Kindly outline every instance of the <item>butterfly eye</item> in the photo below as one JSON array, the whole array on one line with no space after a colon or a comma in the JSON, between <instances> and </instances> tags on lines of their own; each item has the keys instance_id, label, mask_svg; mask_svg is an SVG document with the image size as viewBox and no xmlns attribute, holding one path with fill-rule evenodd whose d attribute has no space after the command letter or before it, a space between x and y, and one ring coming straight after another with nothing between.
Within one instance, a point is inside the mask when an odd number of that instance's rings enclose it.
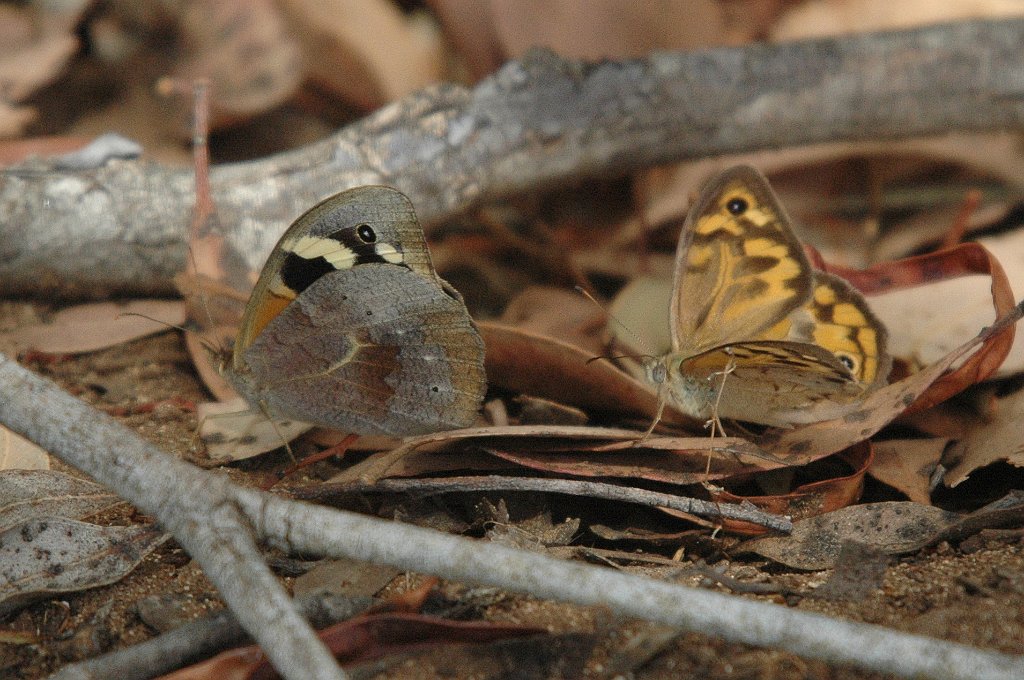
<instances>
[{"instance_id":1,"label":"butterfly eye","mask_svg":"<svg viewBox=\"0 0 1024 680\"><path fill-rule=\"evenodd\" d=\"M848 369L852 372L856 372L856 368L857 364L854 358L848 355L844 354L840 354L836 356L840 362Z\"/></svg>"},{"instance_id":2,"label":"butterfly eye","mask_svg":"<svg viewBox=\"0 0 1024 680\"><path fill-rule=\"evenodd\" d=\"M738 216L746 212L749 206L747 201L742 198L731 198L726 204L726 208L731 215Z\"/></svg>"},{"instance_id":3,"label":"butterfly eye","mask_svg":"<svg viewBox=\"0 0 1024 680\"><path fill-rule=\"evenodd\" d=\"M368 224L362 224L356 227L356 232L359 239L365 243L371 243L376 242L377 236L374 230Z\"/></svg>"}]
</instances>

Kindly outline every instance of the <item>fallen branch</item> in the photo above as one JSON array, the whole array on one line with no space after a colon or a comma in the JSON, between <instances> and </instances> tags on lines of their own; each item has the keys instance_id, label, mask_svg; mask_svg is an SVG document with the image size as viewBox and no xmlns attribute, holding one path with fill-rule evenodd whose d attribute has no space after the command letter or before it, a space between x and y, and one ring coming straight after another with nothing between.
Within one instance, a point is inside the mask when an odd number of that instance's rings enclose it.
<instances>
[{"instance_id":1,"label":"fallen branch","mask_svg":"<svg viewBox=\"0 0 1024 680\"><path fill-rule=\"evenodd\" d=\"M252 640L241 627L229 609L185 624L138 644L65 666L49 677L49 680L104 680L110 678L121 680L143 680L167 673L209 657L229 647L251 644ZM320 628L348 619L366 610L372 604L369 598L358 601L351 598L321 593L295 598L296 607L315 627Z\"/></svg>"},{"instance_id":2,"label":"fallen branch","mask_svg":"<svg viewBox=\"0 0 1024 680\"><path fill-rule=\"evenodd\" d=\"M233 484L224 475L202 471L166 454L106 416L0 355L0 422L88 474L156 518L199 563L244 628L256 639L279 672L290 680L345 677L262 560L256 544L257 540L293 552L359 559L586 605L602 605L623 616L637 617L753 645L780 648L812 658L903 676L980 680L1024 676L1023 658L791 609L552 558L530 552L281 498Z\"/></svg>"},{"instance_id":3,"label":"fallen branch","mask_svg":"<svg viewBox=\"0 0 1024 680\"><path fill-rule=\"evenodd\" d=\"M215 168L211 175L214 200L232 248L246 255L254 270L289 222L320 199L347 187L370 183L392 184L409 195L424 222L437 222L493 199L594 176L620 176L639 168L684 159L825 141L901 138L962 131L1019 128L1024 124L1024 82L1017 75L1024 71L1024 19L950 24L900 32L857 35L795 43L658 54L639 60L581 65L538 50L506 66L471 90L445 84L413 94L318 143L260 161ZM115 293L142 295L174 293L171 277L184 270L186 230L194 203L192 174L143 161L112 161L95 170L60 171L38 161L9 169L0 178L0 288L12 294L102 297Z\"/></svg>"},{"instance_id":4,"label":"fallen branch","mask_svg":"<svg viewBox=\"0 0 1024 680\"><path fill-rule=\"evenodd\" d=\"M320 484L300 496L308 500L325 499L340 493L384 492L420 495L447 493L501 491L523 491L584 496L653 507L663 507L715 519L729 519L751 523L781 532L791 532L793 524L789 517L766 513L749 504L720 503L619 485L581 480L516 477L490 475L475 477L453 477L430 479L386 479L368 483Z\"/></svg>"}]
</instances>

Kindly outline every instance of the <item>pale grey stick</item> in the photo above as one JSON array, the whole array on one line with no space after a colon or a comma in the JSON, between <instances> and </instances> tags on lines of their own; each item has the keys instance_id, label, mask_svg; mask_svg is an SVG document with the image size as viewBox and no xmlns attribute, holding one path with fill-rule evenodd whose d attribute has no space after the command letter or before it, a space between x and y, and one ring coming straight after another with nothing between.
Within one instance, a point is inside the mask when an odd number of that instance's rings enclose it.
<instances>
[{"instance_id":1,"label":"pale grey stick","mask_svg":"<svg viewBox=\"0 0 1024 680\"><path fill-rule=\"evenodd\" d=\"M620 615L644 618L738 642L783 649L812 658L910 677L964 680L1024 678L1024 658L923 637L621 573L585 564L561 561L538 554L282 498L232 484L225 476L200 470L160 451L126 428L0 354L0 422L87 473L159 520L197 560L245 629L251 633L285 679L345 677L261 559L255 544L256 538L281 548L332 557L349 557L571 602L606 606Z\"/></svg>"},{"instance_id":2,"label":"pale grey stick","mask_svg":"<svg viewBox=\"0 0 1024 680\"><path fill-rule=\"evenodd\" d=\"M49 680L144 680L170 672L208 657L232 645L250 644L251 640L229 609L180 626L141 643L66 666L49 676ZM371 605L370 598L355 599L327 594L314 594L295 599L296 607L318 628L351 618Z\"/></svg>"},{"instance_id":3,"label":"pale grey stick","mask_svg":"<svg viewBox=\"0 0 1024 680\"><path fill-rule=\"evenodd\" d=\"M298 613L286 592L262 559L251 524L242 514L233 494L239 489L223 474L205 472L163 452L111 418L69 395L51 382L33 374L0 353L0 422L95 479L158 520L197 561L242 625L258 642L281 675L290 680L341 680L346 677L308 623Z\"/></svg>"},{"instance_id":4,"label":"pale grey stick","mask_svg":"<svg viewBox=\"0 0 1024 680\"><path fill-rule=\"evenodd\" d=\"M510 63L472 89L444 84L413 94L311 146L259 161L215 168L211 172L212 193L230 251L242 253L254 270L289 223L317 201L342 189L369 183L392 184L409 195L424 222L437 222L497 198L594 177L621 176L640 168L685 159L819 142L902 138L971 130L1020 129L1024 124L1024 19L929 26L905 31L853 35L802 42L715 49L690 53L659 53L643 59L583 64L538 51ZM8 294L94 297L175 293L171 277L185 269L185 236L194 200L192 173L142 161L110 161L97 168L66 172L36 161L0 172L0 288Z\"/></svg>"},{"instance_id":5,"label":"pale grey stick","mask_svg":"<svg viewBox=\"0 0 1024 680\"><path fill-rule=\"evenodd\" d=\"M310 497L323 498L335 492L358 492L381 491L417 494L492 491L530 491L592 497L653 507L663 507L702 516L744 521L782 532L791 532L793 524L789 517L762 512L751 504L719 503L632 487L584 480L537 478L489 475L427 479L385 479L370 483L323 484L321 489L313 489Z\"/></svg>"},{"instance_id":6,"label":"pale grey stick","mask_svg":"<svg viewBox=\"0 0 1024 680\"><path fill-rule=\"evenodd\" d=\"M848 621L739 597L655 580L582 563L563 561L533 552L444 534L436 531L317 506L299 505L246 490L239 500L265 536L288 536L280 548L387 564L406 569L441 575L445 578L487 584L539 597L607 607L621 616L636 617L747 644L786 650L807 657L910 678L933 678L937 680L1001 680L1024 677L1024 658L941 640L904 633L880 626Z\"/></svg>"}]
</instances>

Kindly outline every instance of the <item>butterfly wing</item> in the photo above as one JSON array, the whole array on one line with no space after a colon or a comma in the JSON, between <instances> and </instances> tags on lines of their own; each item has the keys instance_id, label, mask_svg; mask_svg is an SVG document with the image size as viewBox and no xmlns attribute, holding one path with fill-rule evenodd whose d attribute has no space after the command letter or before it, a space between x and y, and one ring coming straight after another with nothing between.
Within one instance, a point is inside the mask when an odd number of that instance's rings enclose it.
<instances>
[{"instance_id":1,"label":"butterfly wing","mask_svg":"<svg viewBox=\"0 0 1024 680\"><path fill-rule=\"evenodd\" d=\"M846 281L832 274L816 271L812 297L803 308L811 319L812 326L801 332L809 336L802 339L816 344L829 351L848 368L857 381L868 387L878 386L886 381L891 365L891 358L887 351L887 333L884 325L872 312L861 295ZM799 329L800 324L795 322L792 329Z\"/></svg>"},{"instance_id":2,"label":"butterfly wing","mask_svg":"<svg viewBox=\"0 0 1024 680\"><path fill-rule=\"evenodd\" d=\"M467 426L475 419L485 391L484 346L458 294L405 267L377 262L329 272L309 285L300 296L273 318L242 353L243 370L232 374L236 386L251 403L263 405L273 416L293 418L350 432L404 436Z\"/></svg>"},{"instance_id":3,"label":"butterfly wing","mask_svg":"<svg viewBox=\"0 0 1024 680\"><path fill-rule=\"evenodd\" d=\"M751 166L739 166L726 171L709 183L691 210L682 231L677 249L670 319L674 353L683 356L695 355L734 340L757 338L803 305L812 294L812 270L800 244L791 230L789 220L763 175Z\"/></svg>"},{"instance_id":4,"label":"butterfly wing","mask_svg":"<svg viewBox=\"0 0 1024 680\"><path fill-rule=\"evenodd\" d=\"M401 192L385 186L364 186L344 191L317 204L293 222L274 247L251 294L234 346L234 361L238 362L245 349L250 346L266 325L317 279L330 272L351 269L363 264L382 263L401 265L442 285L431 264L428 251L412 205Z\"/></svg>"},{"instance_id":5,"label":"butterfly wing","mask_svg":"<svg viewBox=\"0 0 1024 680\"><path fill-rule=\"evenodd\" d=\"M718 347L681 361L679 368L680 382L676 390L690 389L701 406L698 416L709 417L716 414L720 417L777 426L790 426L801 423L813 422L841 414L865 389L847 367L829 351L809 343L782 341L750 341Z\"/></svg>"}]
</instances>

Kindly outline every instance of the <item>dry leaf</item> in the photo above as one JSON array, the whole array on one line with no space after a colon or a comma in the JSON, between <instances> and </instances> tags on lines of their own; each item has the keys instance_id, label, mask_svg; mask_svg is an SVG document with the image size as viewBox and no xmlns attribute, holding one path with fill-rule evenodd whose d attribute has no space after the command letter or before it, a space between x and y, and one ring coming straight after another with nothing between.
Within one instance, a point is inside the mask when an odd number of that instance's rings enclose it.
<instances>
[{"instance_id":1,"label":"dry leaf","mask_svg":"<svg viewBox=\"0 0 1024 680\"><path fill-rule=\"evenodd\" d=\"M172 69L176 76L188 80L200 77L209 77L213 94L213 121L216 128L218 119L225 122L232 121L268 110L290 98L302 81L304 74L301 50L275 3L270 0L198 0L181 6L167 5L174 11L182 41L182 60Z\"/></svg>"},{"instance_id":2,"label":"dry leaf","mask_svg":"<svg viewBox=\"0 0 1024 680\"><path fill-rule=\"evenodd\" d=\"M312 425L302 422L289 420L273 421L251 407L241 397L228 402L204 403L197 406L197 415L200 420L199 433L211 465L220 465L250 458L281 447L311 429Z\"/></svg>"},{"instance_id":3,"label":"dry leaf","mask_svg":"<svg viewBox=\"0 0 1024 680\"><path fill-rule=\"evenodd\" d=\"M883 585L889 561L885 553L875 548L852 541L843 542L832 573L828 580L812 593L813 597L835 601L861 601Z\"/></svg>"},{"instance_id":4,"label":"dry leaf","mask_svg":"<svg viewBox=\"0 0 1024 680\"><path fill-rule=\"evenodd\" d=\"M581 407L593 413L608 413L637 416L649 422L658 405L657 397L651 388L602 360L592 361L595 356L575 346L559 340L526 332L500 324L481 322L478 326L486 346L486 370L490 385ZM694 420L667 408L664 421L694 425Z\"/></svg>"},{"instance_id":5,"label":"dry leaf","mask_svg":"<svg viewBox=\"0 0 1024 680\"><path fill-rule=\"evenodd\" d=\"M1000 262L1007 276L1011 289L1019 294L1024 293L1024 229L1017 229L1005 234L979 239L979 243L989 251L996 260ZM1020 334L1016 338L1010 353L1001 366L997 375L1004 376L1024 372L1024 334Z\"/></svg>"},{"instance_id":6,"label":"dry leaf","mask_svg":"<svg viewBox=\"0 0 1024 680\"><path fill-rule=\"evenodd\" d=\"M944 438L924 439L883 441L875 443L875 456L868 470L869 475L906 495L910 501L930 506L931 478L949 441Z\"/></svg>"},{"instance_id":7,"label":"dry leaf","mask_svg":"<svg viewBox=\"0 0 1024 680\"><path fill-rule=\"evenodd\" d=\"M11 528L0 535L0 618L31 602L61 593L79 591L117 582L138 565L142 559L166 539L167 535L150 527L103 527L62 518L48 518L29 521Z\"/></svg>"},{"instance_id":8,"label":"dry leaf","mask_svg":"<svg viewBox=\"0 0 1024 680\"><path fill-rule=\"evenodd\" d=\"M894 30L933 23L1016 16L1024 14L1024 8L1016 0L976 0L972 2L957 0L913 0L894 3L883 0L820 0L816 2L796 3L791 10L783 15L771 30L771 38L776 41L786 41L853 33Z\"/></svg>"},{"instance_id":9,"label":"dry leaf","mask_svg":"<svg viewBox=\"0 0 1024 680\"><path fill-rule=\"evenodd\" d=\"M60 76L66 63L78 49L78 40L64 28L58 28L52 32L46 31L36 36L28 44L14 45L8 43L0 46L0 136L15 136L36 117L34 109L14 106L26 99L39 88L51 82Z\"/></svg>"},{"instance_id":10,"label":"dry leaf","mask_svg":"<svg viewBox=\"0 0 1024 680\"><path fill-rule=\"evenodd\" d=\"M296 597L308 593L323 592L350 597L370 597L374 595L401 573L401 570L390 566L348 559L327 559L319 562L311 569L295 579L291 593Z\"/></svg>"},{"instance_id":11,"label":"dry leaf","mask_svg":"<svg viewBox=\"0 0 1024 680\"><path fill-rule=\"evenodd\" d=\"M547 631L538 628L480 621L468 622L452 621L410 613L382 613L363 615L327 628L319 632L321 638L342 665L346 666L387 656L426 649L434 645L450 646L455 643L480 643L514 637L540 635ZM268 677L271 669L258 647L252 646L231 650L182 670L162 676L160 680L205 680L209 678L231 678L239 680Z\"/></svg>"},{"instance_id":12,"label":"dry leaf","mask_svg":"<svg viewBox=\"0 0 1024 680\"><path fill-rule=\"evenodd\" d=\"M873 448L870 441L862 443L836 455L851 467L852 473L804 484L785 494L757 496L740 496L725 490L712 492L714 500L729 503L748 502L771 514L789 516L797 520L827 513L852 504L859 500L863 490L864 476L873 458ZM722 519L721 526L730 532L751 535L759 535L768 532L765 527L748 523ZM667 514L678 514L666 509Z\"/></svg>"},{"instance_id":13,"label":"dry leaf","mask_svg":"<svg viewBox=\"0 0 1024 680\"><path fill-rule=\"evenodd\" d=\"M531 286L514 297L506 306L498 323L532 334L555 338L589 352L594 356L600 356L604 350L604 342L602 338L605 314L581 293L561 288L538 286Z\"/></svg>"},{"instance_id":14,"label":"dry leaf","mask_svg":"<svg viewBox=\"0 0 1024 680\"><path fill-rule=\"evenodd\" d=\"M889 351L915 368L934 362L954 349L994 319L990 292L991 278L983 275L973 275L895 291L874 296L870 300L871 308L891 330Z\"/></svg>"},{"instance_id":15,"label":"dry leaf","mask_svg":"<svg viewBox=\"0 0 1024 680\"><path fill-rule=\"evenodd\" d=\"M32 442L0 425L0 471L9 470L48 470L50 465L49 456L46 451ZM0 492L0 499L5 498Z\"/></svg>"},{"instance_id":16,"label":"dry leaf","mask_svg":"<svg viewBox=\"0 0 1024 680\"><path fill-rule=\"evenodd\" d=\"M0 335L0 345L6 353L18 354L31 350L54 354L65 354L91 352L125 343L129 341L164 331L184 323L184 305L178 301L156 300L137 300L124 303L109 302L85 304L67 308L57 313L46 323L23 326Z\"/></svg>"},{"instance_id":17,"label":"dry leaf","mask_svg":"<svg viewBox=\"0 0 1024 680\"><path fill-rule=\"evenodd\" d=\"M346 100L365 110L371 110L442 79L442 47L439 34L421 15L406 16L394 3L384 0L287 0L282 4L296 26L296 34L302 42L308 58L308 75Z\"/></svg>"},{"instance_id":18,"label":"dry leaf","mask_svg":"<svg viewBox=\"0 0 1024 680\"><path fill-rule=\"evenodd\" d=\"M947 469L942 481L949 487L954 487L966 480L975 470L1002 460L1017 467L1024 467L1024 388L996 400L989 418L969 429L963 439L952 444L943 461Z\"/></svg>"},{"instance_id":19,"label":"dry leaf","mask_svg":"<svg viewBox=\"0 0 1024 680\"><path fill-rule=\"evenodd\" d=\"M61 517L80 519L96 513L117 503L122 502L120 498L95 483L55 471L45 470L9 470L0 472L0 531L5 531L11 527L35 519L50 517Z\"/></svg>"},{"instance_id":20,"label":"dry leaf","mask_svg":"<svg viewBox=\"0 0 1024 680\"><path fill-rule=\"evenodd\" d=\"M853 506L797 522L790 536L774 536L756 539L741 544L737 550L756 553L798 569L816 570L833 567L844 542L854 542L875 548L889 556L913 552L942 541L960 541L984 529L1019 525L1024 517L1024 492L1012 491L1002 498L965 515L911 502L885 502Z\"/></svg>"},{"instance_id":21,"label":"dry leaf","mask_svg":"<svg viewBox=\"0 0 1024 680\"><path fill-rule=\"evenodd\" d=\"M796 522L790 536L773 536L755 539L742 544L737 549L747 552L753 552L793 568L808 570L826 569L834 566L844 542L855 542L876 548L889 555L905 553L919 548L922 543L959 519L960 515L929 506L908 502L885 502L851 506Z\"/></svg>"}]
</instances>

